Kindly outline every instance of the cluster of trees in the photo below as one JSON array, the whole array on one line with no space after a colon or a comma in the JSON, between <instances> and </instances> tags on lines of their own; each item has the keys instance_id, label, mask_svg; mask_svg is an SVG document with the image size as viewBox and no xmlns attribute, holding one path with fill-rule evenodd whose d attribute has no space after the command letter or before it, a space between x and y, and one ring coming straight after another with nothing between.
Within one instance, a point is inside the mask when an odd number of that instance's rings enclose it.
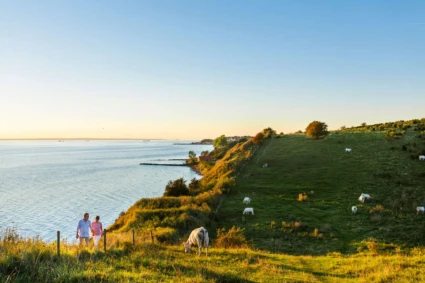
<instances>
[{"instance_id":1,"label":"cluster of trees","mask_svg":"<svg viewBox=\"0 0 425 283\"><path fill-rule=\"evenodd\" d=\"M186 185L186 180L182 179L184 178L180 178L173 181L170 180L166 186L165 189L163 196L170 197L175 197L191 195L197 194L200 188L200 181L194 177L189 184L190 185Z\"/></svg>"},{"instance_id":2,"label":"cluster of trees","mask_svg":"<svg viewBox=\"0 0 425 283\"><path fill-rule=\"evenodd\" d=\"M410 128L411 128L415 131L424 131L425 129L425 118L421 118L423 119L414 119L406 121L402 120L394 122L389 122L376 124L368 125L365 123L361 123L361 125L355 127L347 128L344 126L341 127L340 130L351 131L387 131L392 129L396 130L405 131Z\"/></svg>"}]
</instances>

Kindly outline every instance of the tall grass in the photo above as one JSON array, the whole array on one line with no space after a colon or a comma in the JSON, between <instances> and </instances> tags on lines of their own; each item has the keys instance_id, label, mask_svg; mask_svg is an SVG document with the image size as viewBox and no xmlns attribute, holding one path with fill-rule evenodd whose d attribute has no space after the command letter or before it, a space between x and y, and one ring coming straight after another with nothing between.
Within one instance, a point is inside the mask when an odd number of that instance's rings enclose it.
<instances>
[{"instance_id":1,"label":"tall grass","mask_svg":"<svg viewBox=\"0 0 425 283\"><path fill-rule=\"evenodd\" d=\"M425 278L425 249L419 248L400 250L386 247L372 239L368 242L362 242L363 250L353 256L348 256L338 253L332 253L321 256L295 256L257 251L246 248L231 249L211 248L208 257L191 255L184 253L183 246L154 244L147 242L132 243L124 239L119 243L115 241L106 252L63 243L61 257L57 257L55 243L35 242L31 240L18 239L14 242L0 241L0 282L422 282Z\"/></svg>"}]
</instances>

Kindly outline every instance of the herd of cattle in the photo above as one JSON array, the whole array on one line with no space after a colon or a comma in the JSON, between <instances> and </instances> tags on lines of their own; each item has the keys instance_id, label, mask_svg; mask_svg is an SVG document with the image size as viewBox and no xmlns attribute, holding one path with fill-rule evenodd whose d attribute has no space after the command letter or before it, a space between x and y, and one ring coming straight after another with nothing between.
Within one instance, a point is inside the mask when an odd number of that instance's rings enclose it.
<instances>
[{"instance_id":1,"label":"herd of cattle","mask_svg":"<svg viewBox=\"0 0 425 283\"><path fill-rule=\"evenodd\" d=\"M359 198L359 202L364 203L366 199L367 200L371 200L373 198L368 194L362 193ZM417 214L421 213L425 213L425 207L421 206L419 206L416 208ZM357 210L357 208L356 206L352 206L352 213L355 214L356 214Z\"/></svg>"},{"instance_id":2,"label":"herd of cattle","mask_svg":"<svg viewBox=\"0 0 425 283\"><path fill-rule=\"evenodd\" d=\"M373 199L369 194L363 193L362 193L359 198L359 202L364 203L366 199L367 200L371 200ZM243 215L251 213L253 216L254 214L254 208L252 207L246 207L243 211ZM419 205L416 209L418 214L421 213L425 213L425 207ZM248 197L246 197L242 200L244 204L249 204L252 200ZM357 210L358 210L356 206L352 206L352 213L356 215ZM345 152L347 153L351 153L352 149L350 148L345 148ZM420 155L418 160L425 160L425 155ZM267 168L269 164L265 163L262 168Z\"/></svg>"},{"instance_id":3,"label":"herd of cattle","mask_svg":"<svg viewBox=\"0 0 425 283\"><path fill-rule=\"evenodd\" d=\"M366 199L367 200L371 200L373 198L368 194L362 193L359 198L359 202L364 203ZM425 207L423 206L419 206L416 208L417 214L421 213L425 213ZM356 206L352 206L352 213L355 214L356 214L357 210L357 207ZM419 155L419 160L425 160L425 155ZM351 148L347 148L346 147L345 152L351 152Z\"/></svg>"},{"instance_id":4,"label":"herd of cattle","mask_svg":"<svg viewBox=\"0 0 425 283\"><path fill-rule=\"evenodd\" d=\"M198 246L198 254L200 255L202 251L202 247L205 247L206 255L208 255L208 250L209 242L208 231L203 227L199 227L201 228L194 229L191 233L188 239L184 244L185 250L186 253L190 253L192 244ZM361 193L360 197L358 198L359 202L363 203L367 200L371 200L373 199L370 195L365 193ZM250 213L254 215L254 207L246 207L243 211L244 216L245 215ZM421 213L425 213L425 206L419 206L416 208L417 214ZM244 204L250 204L252 198L246 197L242 200ZM352 214L356 214L357 210L358 210L356 206L352 206ZM425 155L420 155L418 160L425 160ZM345 152L351 153L352 149L350 148L345 148ZM267 163L263 165L263 168L267 168L268 164Z\"/></svg>"}]
</instances>

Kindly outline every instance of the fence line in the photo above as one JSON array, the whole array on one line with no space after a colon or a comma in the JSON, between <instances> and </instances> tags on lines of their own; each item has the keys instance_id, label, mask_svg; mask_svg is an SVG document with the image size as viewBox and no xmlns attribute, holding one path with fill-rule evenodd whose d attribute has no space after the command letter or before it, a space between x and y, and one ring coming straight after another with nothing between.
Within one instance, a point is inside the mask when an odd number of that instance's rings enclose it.
<instances>
[{"instance_id":1,"label":"fence line","mask_svg":"<svg viewBox=\"0 0 425 283\"><path fill-rule=\"evenodd\" d=\"M103 250L106 254L107 250L107 239L109 239L108 235L110 234L116 236L122 236L122 234L126 234L126 232L116 233L112 232L108 232L105 228L102 235L103 237ZM146 233L146 231L142 231L142 236L138 238L144 241L149 241L149 237L152 243L156 241L155 240L152 229L148 231L150 232ZM57 256L60 257L61 253L60 249L61 245L60 231L58 229L57 234ZM131 240L132 246L136 244L137 235L136 237L136 232L133 228L130 232L131 234ZM81 242L80 245L82 244Z\"/></svg>"}]
</instances>

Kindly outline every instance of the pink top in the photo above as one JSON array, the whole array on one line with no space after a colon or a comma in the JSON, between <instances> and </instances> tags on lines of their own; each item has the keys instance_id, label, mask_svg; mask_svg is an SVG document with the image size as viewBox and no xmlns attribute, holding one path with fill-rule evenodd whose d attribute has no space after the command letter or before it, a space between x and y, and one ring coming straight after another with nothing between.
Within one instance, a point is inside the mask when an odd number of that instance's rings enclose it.
<instances>
[{"instance_id":1,"label":"pink top","mask_svg":"<svg viewBox=\"0 0 425 283\"><path fill-rule=\"evenodd\" d=\"M97 222L95 221L91 223L92 225L92 227L94 231L94 236L97 236L102 235L102 229L103 231L102 224L101 222Z\"/></svg>"}]
</instances>

